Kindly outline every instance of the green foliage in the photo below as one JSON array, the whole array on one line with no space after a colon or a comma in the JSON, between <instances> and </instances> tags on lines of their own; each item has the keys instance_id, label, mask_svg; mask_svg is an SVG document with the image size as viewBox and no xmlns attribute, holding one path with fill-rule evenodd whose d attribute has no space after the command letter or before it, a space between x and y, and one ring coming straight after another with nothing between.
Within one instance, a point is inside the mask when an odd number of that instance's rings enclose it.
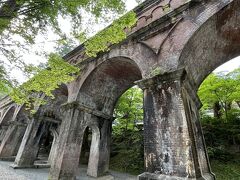
<instances>
[{"instance_id":1,"label":"green foliage","mask_svg":"<svg viewBox=\"0 0 240 180\"><path fill-rule=\"evenodd\" d=\"M143 131L129 130L128 130L124 138L120 135L114 135L113 138L112 142L110 164L110 168L114 170L124 172L138 175L144 171L144 159L143 138Z\"/></svg>"},{"instance_id":2,"label":"green foliage","mask_svg":"<svg viewBox=\"0 0 240 180\"><path fill-rule=\"evenodd\" d=\"M199 90L198 94L203 104L203 107L201 113L201 118L204 135L209 157L210 158L213 172L216 174L217 179L223 180L228 179L236 179L236 180L240 178L240 160L239 153L236 152L240 145L240 110L237 106L236 102L239 102L240 96L240 67L232 72L225 74L221 73L209 75L206 79L202 84ZM206 114L206 109L212 109L215 111L220 111L219 116L212 117ZM219 105L216 108L216 104ZM235 107L232 105L235 104Z\"/></svg>"},{"instance_id":3,"label":"green foliage","mask_svg":"<svg viewBox=\"0 0 240 180\"><path fill-rule=\"evenodd\" d=\"M72 25L72 34L83 42L83 34L78 33L82 31L83 15L86 11L91 16L95 17L96 21L100 19L105 19L105 14L113 14L111 15L122 14L125 10L125 5L123 0L100 0L96 1L92 0L67 1L63 0L55 0L51 1L47 0L6 0L0 4L0 51L10 62L23 69L24 67L26 73L34 74L29 81L23 84L19 87L15 87L7 75L1 72L0 87L2 92L9 92L9 87L14 86L9 95L18 103L24 103L31 104L37 95L35 94L41 92L48 96L52 96L51 91L62 83L70 82L76 76L71 76L78 70L68 64L61 61L59 57L51 55L47 69L43 70L32 66L26 66L24 62L19 60L15 48L23 50L28 49L27 45L35 43L35 37L39 34L46 34L49 27L58 35L60 36L58 43L60 44L57 50L61 55L64 55L70 51L75 45L69 45L69 41L59 25L59 17L68 18ZM125 28L129 28L135 24L136 18L134 13L130 12L118 20L114 21L110 27L102 31L90 39L85 43L86 51L89 56L95 56L98 52L107 50L109 45L120 42L126 37ZM21 36L24 40L17 41L12 39L15 35ZM1 68L4 69L2 64Z\"/></svg>"},{"instance_id":4,"label":"green foliage","mask_svg":"<svg viewBox=\"0 0 240 180\"><path fill-rule=\"evenodd\" d=\"M210 74L202 84L200 87L198 94L205 107L212 107L212 104L217 101L224 103L231 102L235 100L239 100L240 98L240 82L239 84L240 79L239 77L235 77L235 72L233 77L233 72L231 72L226 75L220 74Z\"/></svg>"},{"instance_id":5,"label":"green foliage","mask_svg":"<svg viewBox=\"0 0 240 180\"><path fill-rule=\"evenodd\" d=\"M33 42L33 39L38 32L42 32L46 31L47 26L52 27L55 31L57 33L62 36L58 21L58 16L69 17L70 20L74 27L81 25L82 15L80 10L85 10L97 18L104 17L104 13L123 13L125 7L123 1L115 0L97 0L99 1L87 0L70 1L60 0L52 0L54 1L44 0L39 1L37 0L17 0L8 6L7 3L10 1L6 1L4 8L6 9L4 14L3 12L0 17L2 21L4 21L3 25L9 23L5 22L8 20L12 21L10 26L3 26L9 31L15 34L16 33L27 39L28 41Z\"/></svg>"},{"instance_id":6,"label":"green foliage","mask_svg":"<svg viewBox=\"0 0 240 180\"><path fill-rule=\"evenodd\" d=\"M107 28L97 34L92 38L86 41L85 44L86 52L88 56L93 57L91 56L96 57L97 53L99 52L108 50L109 45L121 42L122 40L126 38L126 34L125 29L127 28L131 28L136 22L136 15L134 12L130 12L128 13L119 19L115 21Z\"/></svg>"},{"instance_id":7,"label":"green foliage","mask_svg":"<svg viewBox=\"0 0 240 180\"><path fill-rule=\"evenodd\" d=\"M116 118L114 122L115 126L113 126L113 132L116 134L124 134L127 130L131 129L131 130L136 128L136 123L144 121L143 120L143 94L141 89L137 87L132 87L134 88L131 88L122 95L119 99L116 106L114 113L114 115Z\"/></svg>"},{"instance_id":8,"label":"green foliage","mask_svg":"<svg viewBox=\"0 0 240 180\"><path fill-rule=\"evenodd\" d=\"M0 8L0 53L8 59L13 64L21 69L24 69L26 73L34 74L29 81L17 88L15 86L9 95L18 103L30 103L29 97L33 100L32 92L36 93L41 92L45 93L48 96L52 96L51 91L58 86L57 85L71 81L75 76L70 75L75 73L76 69L68 64L61 61L53 61L53 59L61 59L51 56L50 57L49 64L47 65L48 69L44 70L31 66L27 66L23 61L19 59L16 49L20 50L28 50L31 46L28 45L35 44L35 39L38 34L43 34L44 36L50 27L59 37L57 51L62 55L64 55L70 51L75 45L74 41L69 40L65 33L63 33L59 24L59 17L67 18L71 22L72 28L71 36L73 35L82 42L86 39L86 34L82 33L83 20L84 14L86 12L97 21L102 20L108 21L105 17L106 14L112 14L113 16L121 14L125 11L125 7L124 0L100 0L96 1L92 0L67 1L63 0L55 0L51 1L47 0L7 0L1 3ZM129 12L121 18L113 22L113 24L85 42L85 46L88 56L95 56L98 52L108 50L108 46L121 41L126 37L125 29L133 26L136 21L135 13ZM8 76L4 74L0 87L4 91L4 87L9 84L14 84ZM14 37L21 37L21 40L14 40ZM71 74L69 70L73 70Z\"/></svg>"},{"instance_id":9,"label":"green foliage","mask_svg":"<svg viewBox=\"0 0 240 180\"><path fill-rule=\"evenodd\" d=\"M207 147L209 157L211 160L215 160L219 161L223 163L229 162L233 162L235 156L239 156L236 153L236 148L237 150L240 145L240 110L238 110L238 113L234 112L229 113L231 114L232 120L227 122L223 120L216 118L208 116L202 116L202 120L201 118L202 123L205 140Z\"/></svg>"},{"instance_id":10,"label":"green foliage","mask_svg":"<svg viewBox=\"0 0 240 180\"><path fill-rule=\"evenodd\" d=\"M213 108L215 103L219 103L221 110L225 116L225 120L228 120L228 112L231 108L232 103L234 102L238 102L240 99L240 68L239 68L234 71L227 74L220 73L216 74L210 74L205 80L202 84L199 89L198 94L202 103L203 103L203 108L201 109L211 109Z\"/></svg>"},{"instance_id":11,"label":"green foliage","mask_svg":"<svg viewBox=\"0 0 240 180\"><path fill-rule=\"evenodd\" d=\"M115 114L116 118L114 122L113 129L112 147L111 160L110 164L112 169L120 171L134 174L138 174L143 172L144 163L143 144L142 124L143 118L143 95L142 90L136 87L133 87L124 93L120 98L116 106L114 114Z\"/></svg>"},{"instance_id":12,"label":"green foliage","mask_svg":"<svg viewBox=\"0 0 240 180\"><path fill-rule=\"evenodd\" d=\"M24 103L29 107L31 107L31 103L36 101L34 100L37 100L41 104L40 100L36 94L40 94L44 91L45 95L53 98L54 97L52 93L55 89L59 87L62 83L67 83L74 80L76 76L77 76L79 72L78 68L71 65L66 62L59 56L55 54L51 54L48 63L47 68L41 69L30 68L30 69L34 70L35 73L32 78L30 78L27 82L23 83L20 87L14 88L10 94L11 98L17 103L20 104L24 104Z\"/></svg>"},{"instance_id":13,"label":"green foliage","mask_svg":"<svg viewBox=\"0 0 240 180\"><path fill-rule=\"evenodd\" d=\"M239 180L240 178L240 163L238 162L227 162L223 163L216 160L212 161L211 162L212 169L216 176L216 179L219 180ZM235 156L234 158L236 158Z\"/></svg>"},{"instance_id":14,"label":"green foliage","mask_svg":"<svg viewBox=\"0 0 240 180\"><path fill-rule=\"evenodd\" d=\"M136 126L135 119L143 119L143 113L140 107L142 107L142 91L135 87L129 90L121 96L116 106L115 115L117 117L113 126L113 132L111 152L110 167L115 170L135 174L139 174L144 171L143 169L144 165L143 158L143 135L142 126ZM240 157L236 150L240 145L240 109L231 109L228 113L229 120L225 121L223 116L219 119L215 117L211 117L201 113L201 118L203 130L208 152L212 165L212 169L218 179L239 179L240 169ZM138 118L134 118L136 114Z\"/></svg>"}]
</instances>

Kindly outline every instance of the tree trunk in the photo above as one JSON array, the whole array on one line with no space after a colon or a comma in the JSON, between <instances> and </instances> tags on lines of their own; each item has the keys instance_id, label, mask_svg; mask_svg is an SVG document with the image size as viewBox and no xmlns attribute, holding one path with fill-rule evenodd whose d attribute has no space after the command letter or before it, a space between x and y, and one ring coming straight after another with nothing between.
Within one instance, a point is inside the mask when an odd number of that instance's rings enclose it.
<instances>
[{"instance_id":1,"label":"tree trunk","mask_svg":"<svg viewBox=\"0 0 240 180\"><path fill-rule=\"evenodd\" d=\"M219 119L219 117L220 119L222 115L221 112L221 106L218 101L214 103L213 107L214 113L214 117Z\"/></svg>"}]
</instances>

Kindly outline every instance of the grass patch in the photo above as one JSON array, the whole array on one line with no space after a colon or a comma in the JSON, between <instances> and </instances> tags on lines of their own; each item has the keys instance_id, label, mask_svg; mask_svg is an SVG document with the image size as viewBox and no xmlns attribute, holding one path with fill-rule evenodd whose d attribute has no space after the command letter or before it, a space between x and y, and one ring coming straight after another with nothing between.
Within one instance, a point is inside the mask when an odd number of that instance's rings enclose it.
<instances>
[{"instance_id":1,"label":"grass patch","mask_svg":"<svg viewBox=\"0 0 240 180\"><path fill-rule=\"evenodd\" d=\"M238 161L234 162L228 161L230 162L224 162L216 160L212 160L211 163L212 171L215 173L216 177L217 180L240 180L240 163Z\"/></svg>"}]
</instances>

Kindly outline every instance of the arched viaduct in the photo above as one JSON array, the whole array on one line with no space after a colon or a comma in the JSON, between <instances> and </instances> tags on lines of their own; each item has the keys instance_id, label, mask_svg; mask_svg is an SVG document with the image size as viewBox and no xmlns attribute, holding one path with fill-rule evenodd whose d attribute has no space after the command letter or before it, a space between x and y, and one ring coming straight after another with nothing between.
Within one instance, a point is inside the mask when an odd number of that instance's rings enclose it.
<instances>
[{"instance_id":1,"label":"arched viaduct","mask_svg":"<svg viewBox=\"0 0 240 180\"><path fill-rule=\"evenodd\" d=\"M240 55L240 0L148 0L135 9L138 19L136 26L129 30L127 38L121 43L111 46L109 51L100 53L96 58L88 58L84 51L84 47L80 46L64 57L69 62L81 68L81 74L77 79L66 86L60 88L61 95L54 102L50 102L39 110L37 118L29 120L25 118L21 121L26 130L21 130L20 134L25 131L21 145L7 145L14 141L9 138L18 139L11 134L11 126L3 122L16 122L24 116L16 105L10 105L5 108L1 108L1 137L0 157L6 157L2 149L14 147L13 153L6 155L11 156L17 154L15 148L19 148L15 161L15 167L28 167L32 165L38 151L41 131L52 126L44 122L55 123L54 136L50 159L51 165L49 179L55 180L60 179L64 180L75 179L79 161L84 132L87 127L91 127L93 134L88 169L88 175L95 177L104 175L108 170L109 166L112 117L115 104L120 96L129 88L137 84L144 92L144 150L145 172L139 176L139 180L156 179L215 179L210 167L200 123L198 110L202 106L197 95L198 88L207 75L220 65L235 57ZM51 111L51 117L46 116ZM4 105L4 100L0 103Z\"/></svg>"}]
</instances>

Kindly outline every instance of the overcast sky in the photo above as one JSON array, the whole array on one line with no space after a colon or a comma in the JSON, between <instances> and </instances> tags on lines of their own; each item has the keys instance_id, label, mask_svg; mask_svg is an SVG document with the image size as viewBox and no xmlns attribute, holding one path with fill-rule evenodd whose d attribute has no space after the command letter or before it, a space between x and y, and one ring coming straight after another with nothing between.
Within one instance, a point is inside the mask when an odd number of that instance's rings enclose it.
<instances>
[{"instance_id":1,"label":"overcast sky","mask_svg":"<svg viewBox=\"0 0 240 180\"><path fill-rule=\"evenodd\" d=\"M35 64L39 64L41 62L46 62L47 60L46 58L39 56L37 56L34 52L41 48L48 53L53 52L54 52L54 48L55 44L51 42L57 39L53 32L49 31L47 36L46 37L40 36L37 37L36 41L36 45L31 48L32 52L25 54L22 55L24 60L29 63ZM226 71L231 71L239 67L240 67L240 57L239 57L230 61L219 67L215 70L215 72ZM71 28L70 23L66 20L61 19L60 22L64 32L69 33ZM12 77L16 78L17 79L21 82L22 82L26 79L25 78L20 71L16 70L12 70ZM137 4L135 0L126 0L127 9L130 10L134 8ZM96 32L104 27L103 25L94 25L90 27ZM87 17L85 21L88 21Z\"/></svg>"}]
</instances>

